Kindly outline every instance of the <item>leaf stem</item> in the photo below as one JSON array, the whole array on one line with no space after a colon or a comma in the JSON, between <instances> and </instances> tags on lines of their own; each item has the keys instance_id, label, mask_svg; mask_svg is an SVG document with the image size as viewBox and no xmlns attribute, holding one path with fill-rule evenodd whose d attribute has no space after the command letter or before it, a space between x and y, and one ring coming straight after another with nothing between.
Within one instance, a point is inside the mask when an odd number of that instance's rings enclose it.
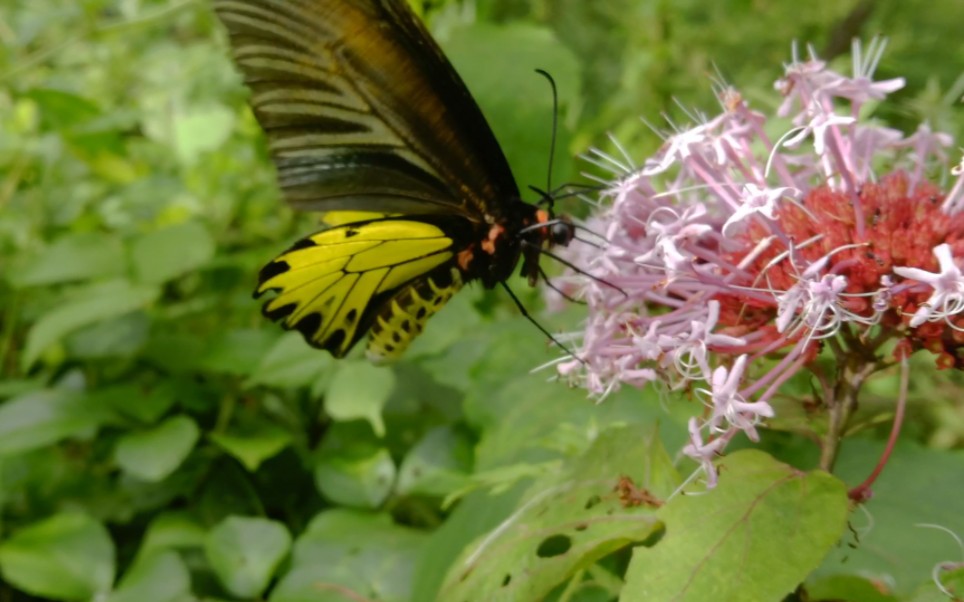
<instances>
[{"instance_id":1,"label":"leaf stem","mask_svg":"<svg viewBox=\"0 0 964 602\"><path fill-rule=\"evenodd\" d=\"M899 395L897 401L895 413L890 434L885 449L871 474L859 485L848 492L848 497L857 502L867 501L871 496L871 487L881 473L889 458L894 448L902 426L906 408L909 385L909 362L906 355L902 355L900 361L901 370Z\"/></svg>"}]
</instances>

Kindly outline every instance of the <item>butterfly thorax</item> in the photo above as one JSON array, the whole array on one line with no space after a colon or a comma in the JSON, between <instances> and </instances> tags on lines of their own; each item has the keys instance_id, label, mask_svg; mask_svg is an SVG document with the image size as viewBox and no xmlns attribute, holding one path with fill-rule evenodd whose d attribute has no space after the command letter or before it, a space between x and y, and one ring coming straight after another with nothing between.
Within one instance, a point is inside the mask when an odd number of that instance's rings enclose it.
<instances>
[{"instance_id":1,"label":"butterfly thorax","mask_svg":"<svg viewBox=\"0 0 964 602\"><path fill-rule=\"evenodd\" d=\"M521 256L525 259L521 272L532 284L539 278L538 258L542 249L557 243L552 236L551 227L539 227L540 223L555 222L551 212L519 200L508 204L505 212L498 220L490 219L479 225L475 239L458 254L458 264L467 281L479 279L486 288L492 288L510 277ZM567 239L561 244L568 244Z\"/></svg>"}]
</instances>

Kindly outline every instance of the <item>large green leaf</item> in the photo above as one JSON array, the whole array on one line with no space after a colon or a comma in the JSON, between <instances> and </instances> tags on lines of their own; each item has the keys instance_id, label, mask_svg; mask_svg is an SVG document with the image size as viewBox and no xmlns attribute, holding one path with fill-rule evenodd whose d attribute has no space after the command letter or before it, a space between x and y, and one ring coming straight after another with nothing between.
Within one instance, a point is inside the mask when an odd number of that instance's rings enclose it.
<instances>
[{"instance_id":1,"label":"large green leaf","mask_svg":"<svg viewBox=\"0 0 964 602\"><path fill-rule=\"evenodd\" d=\"M780 600L794 590L823 559L844 534L849 513L849 502L843 482L822 471L804 473L787 466L756 450L746 450L730 454L720 461L720 481L715 489L674 496L657 514L665 524L666 534L653 546L636 548L626 574L626 584L620 600L659 600L739 602L747 600Z\"/></svg>"}]
</instances>

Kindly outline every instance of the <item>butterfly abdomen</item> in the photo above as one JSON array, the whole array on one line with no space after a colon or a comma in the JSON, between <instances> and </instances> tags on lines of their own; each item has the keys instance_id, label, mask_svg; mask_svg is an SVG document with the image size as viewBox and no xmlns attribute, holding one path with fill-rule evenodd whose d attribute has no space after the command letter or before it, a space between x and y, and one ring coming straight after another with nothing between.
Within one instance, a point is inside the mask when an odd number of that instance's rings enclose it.
<instances>
[{"instance_id":1,"label":"butterfly abdomen","mask_svg":"<svg viewBox=\"0 0 964 602\"><path fill-rule=\"evenodd\" d=\"M464 284L460 271L453 267L443 267L405 288L381 308L375 318L371 327L366 356L375 363L382 363L396 360L422 331L428 319L444 306Z\"/></svg>"}]
</instances>

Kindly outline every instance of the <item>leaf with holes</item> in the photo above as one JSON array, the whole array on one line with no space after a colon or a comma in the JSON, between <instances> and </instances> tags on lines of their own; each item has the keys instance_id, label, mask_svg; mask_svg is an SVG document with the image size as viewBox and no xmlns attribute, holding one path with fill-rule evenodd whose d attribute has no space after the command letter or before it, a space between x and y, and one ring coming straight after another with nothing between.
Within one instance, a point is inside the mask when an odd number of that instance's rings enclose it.
<instances>
[{"instance_id":1,"label":"leaf with holes","mask_svg":"<svg viewBox=\"0 0 964 602\"><path fill-rule=\"evenodd\" d=\"M646 434L630 429L604 430L584 455L569 462L562 472L540 480L532 487L515 512L492 531L470 546L452 566L439 594L438 599L467 601L534 600L541 599L580 569L603 557L627 546L641 543L657 535L660 526L655 514L659 501L673 491L679 479L655 432Z\"/></svg>"},{"instance_id":2,"label":"leaf with holes","mask_svg":"<svg viewBox=\"0 0 964 602\"><path fill-rule=\"evenodd\" d=\"M635 549L626 576L622 600L660 600L737 602L747 600L779 600L792 591L818 564L844 533L849 506L844 483L823 471L801 472L756 449L729 454L722 462L719 486L699 495L677 496L658 513L665 523L666 534L655 547Z\"/></svg>"}]
</instances>

